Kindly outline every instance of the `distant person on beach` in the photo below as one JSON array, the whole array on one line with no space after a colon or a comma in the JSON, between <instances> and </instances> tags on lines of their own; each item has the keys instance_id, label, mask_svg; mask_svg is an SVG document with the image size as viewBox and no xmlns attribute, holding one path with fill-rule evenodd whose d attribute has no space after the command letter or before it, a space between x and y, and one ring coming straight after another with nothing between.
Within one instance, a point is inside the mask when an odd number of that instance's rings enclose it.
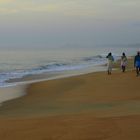
<instances>
[{"instance_id":1,"label":"distant person on beach","mask_svg":"<svg viewBox=\"0 0 140 140\"><path fill-rule=\"evenodd\" d=\"M140 52L138 52L134 59L134 66L136 69L136 73L138 77L140 73Z\"/></svg>"},{"instance_id":2,"label":"distant person on beach","mask_svg":"<svg viewBox=\"0 0 140 140\"><path fill-rule=\"evenodd\" d=\"M114 58L112 55L112 53L110 53L105 57L109 60L108 61L107 67L108 75L111 75L112 71L113 64Z\"/></svg>"},{"instance_id":3,"label":"distant person on beach","mask_svg":"<svg viewBox=\"0 0 140 140\"><path fill-rule=\"evenodd\" d=\"M121 60L121 66L122 72L125 72L127 63L127 58L125 54L126 53L122 53Z\"/></svg>"}]
</instances>

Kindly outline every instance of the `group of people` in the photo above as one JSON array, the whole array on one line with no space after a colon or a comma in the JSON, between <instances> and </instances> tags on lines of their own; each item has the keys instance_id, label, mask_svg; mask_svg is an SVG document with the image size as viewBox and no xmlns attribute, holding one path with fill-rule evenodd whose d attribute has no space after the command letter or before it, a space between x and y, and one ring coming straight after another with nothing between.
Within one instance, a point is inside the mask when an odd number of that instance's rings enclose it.
<instances>
[{"instance_id":1,"label":"group of people","mask_svg":"<svg viewBox=\"0 0 140 140\"><path fill-rule=\"evenodd\" d=\"M112 71L113 64L114 60L114 56L113 58L112 53L109 53L106 57L108 60L107 69L108 75L111 75ZM136 73L138 77L140 74L140 52L138 52L134 59L134 66L136 69ZM127 64L127 60L128 61L126 56L125 53L122 53L121 60L121 65L120 63L122 71L123 72L125 72Z\"/></svg>"}]
</instances>

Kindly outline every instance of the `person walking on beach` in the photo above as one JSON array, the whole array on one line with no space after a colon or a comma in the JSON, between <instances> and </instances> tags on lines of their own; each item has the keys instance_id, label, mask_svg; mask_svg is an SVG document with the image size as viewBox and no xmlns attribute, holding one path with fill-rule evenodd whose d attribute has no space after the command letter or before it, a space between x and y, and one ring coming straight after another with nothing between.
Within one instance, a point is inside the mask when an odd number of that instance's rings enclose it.
<instances>
[{"instance_id":1,"label":"person walking on beach","mask_svg":"<svg viewBox=\"0 0 140 140\"><path fill-rule=\"evenodd\" d=\"M111 75L112 71L113 64L114 58L112 55L111 51L106 57L108 60L107 68L108 74L109 75Z\"/></svg>"},{"instance_id":2,"label":"person walking on beach","mask_svg":"<svg viewBox=\"0 0 140 140\"><path fill-rule=\"evenodd\" d=\"M134 66L136 69L136 73L138 77L140 73L140 52L138 52L134 59Z\"/></svg>"},{"instance_id":3,"label":"person walking on beach","mask_svg":"<svg viewBox=\"0 0 140 140\"><path fill-rule=\"evenodd\" d=\"M121 66L122 72L125 72L127 63L127 58L125 54L126 53L122 53L121 60Z\"/></svg>"}]
</instances>

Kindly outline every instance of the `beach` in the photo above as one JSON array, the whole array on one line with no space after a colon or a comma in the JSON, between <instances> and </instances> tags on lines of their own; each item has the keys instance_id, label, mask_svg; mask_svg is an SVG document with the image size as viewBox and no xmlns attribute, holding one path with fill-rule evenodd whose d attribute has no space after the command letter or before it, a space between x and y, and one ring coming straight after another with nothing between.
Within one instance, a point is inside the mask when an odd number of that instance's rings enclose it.
<instances>
[{"instance_id":1,"label":"beach","mask_svg":"<svg viewBox=\"0 0 140 140\"><path fill-rule=\"evenodd\" d=\"M29 85L26 90L27 94L20 98L16 99L3 103L0 109L0 138L4 140L33 140L86 140L125 140L123 139L132 140L138 140L140 137L140 101L139 84L140 78L136 76L135 71L131 70L123 73L116 69L111 76L108 76L106 72L98 72L76 76L34 83Z\"/></svg>"},{"instance_id":2,"label":"beach","mask_svg":"<svg viewBox=\"0 0 140 140\"><path fill-rule=\"evenodd\" d=\"M140 1L136 0L117 0L115 1L107 0L32 0L0 0L0 32L1 30L0 39L0 140L140 140L140 76L139 72L140 62Z\"/></svg>"}]
</instances>

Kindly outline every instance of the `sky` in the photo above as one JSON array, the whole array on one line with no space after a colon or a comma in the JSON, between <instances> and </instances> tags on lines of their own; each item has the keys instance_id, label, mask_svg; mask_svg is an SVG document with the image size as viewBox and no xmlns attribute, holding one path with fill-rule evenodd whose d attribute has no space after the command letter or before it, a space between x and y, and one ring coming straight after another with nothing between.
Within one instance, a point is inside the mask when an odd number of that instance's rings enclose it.
<instances>
[{"instance_id":1,"label":"sky","mask_svg":"<svg viewBox=\"0 0 140 140\"><path fill-rule=\"evenodd\" d=\"M104 45L115 44L113 45L122 44L140 44L140 0L0 0L0 47L62 47L81 46L83 47L100 45Z\"/></svg>"}]
</instances>

